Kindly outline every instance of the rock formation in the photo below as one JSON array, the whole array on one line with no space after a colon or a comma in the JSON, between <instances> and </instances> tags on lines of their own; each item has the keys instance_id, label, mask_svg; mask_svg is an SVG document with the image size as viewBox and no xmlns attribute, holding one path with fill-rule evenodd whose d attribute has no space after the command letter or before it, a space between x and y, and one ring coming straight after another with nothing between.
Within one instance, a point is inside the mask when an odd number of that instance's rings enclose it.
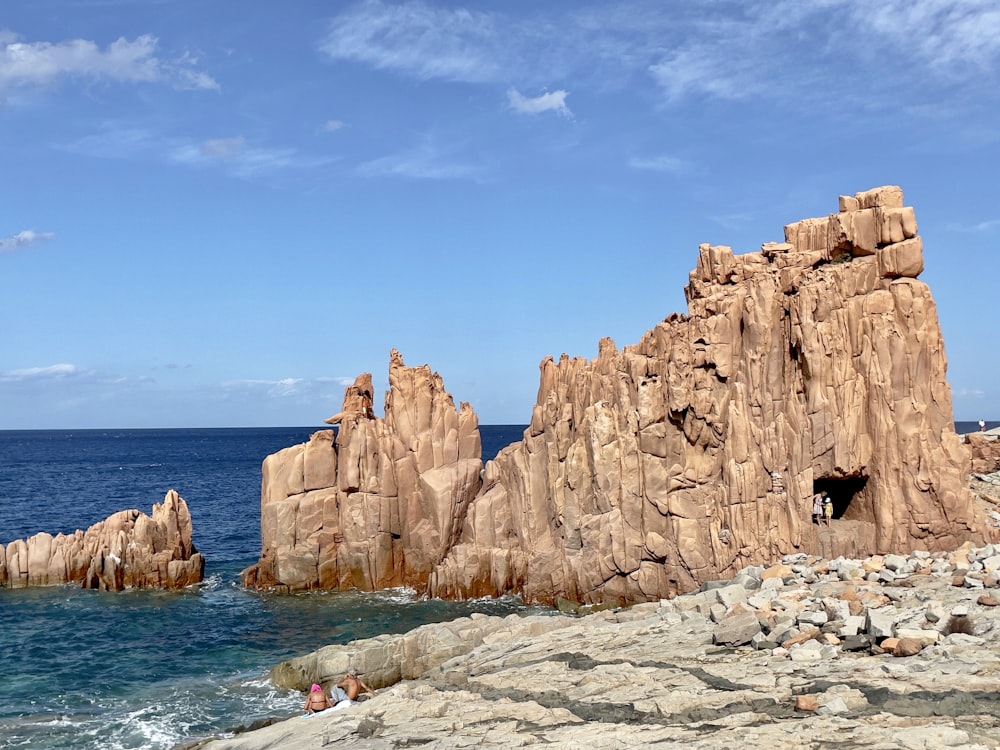
<instances>
[{"instance_id":1,"label":"rock formation","mask_svg":"<svg viewBox=\"0 0 1000 750\"><path fill-rule=\"evenodd\" d=\"M923 269L922 243L912 208L904 207L901 189L888 186L841 199L838 213L785 226L785 242L764 244L761 252L735 256L731 248L703 245L686 291L689 314L670 316L636 344L621 350L605 338L594 361L564 357L542 362L538 399L525 437L487 464L480 490L475 416L465 404L459 416L430 372L405 370L394 352L385 421L361 416L358 395L372 384L366 375L349 391L336 440L330 432L267 459L262 499L264 558L246 577L248 584L366 588L405 583L446 599L517 593L528 601L633 602L669 597L794 552L858 556L919 548L942 550L995 533L976 515L967 484L969 457L954 430L943 341L930 289L915 278ZM835 522L829 529L811 524L811 496L825 490L834 500Z\"/></svg>"},{"instance_id":2,"label":"rock formation","mask_svg":"<svg viewBox=\"0 0 1000 750\"><path fill-rule=\"evenodd\" d=\"M973 473L982 474L989 474L1000 471L1000 438L996 434L986 433L971 433L964 436L964 442L969 448L971 455L971 469Z\"/></svg>"},{"instance_id":3,"label":"rock formation","mask_svg":"<svg viewBox=\"0 0 1000 750\"><path fill-rule=\"evenodd\" d=\"M371 375L362 375L347 391L342 412L326 421L339 425L338 430L316 432L308 442L267 457L263 464L261 525L264 552L259 563L244 572L244 585L264 588L285 587L290 590L359 588L366 591L404 585L424 589L431 573L456 541L468 504L479 490L482 461L477 416L467 403L458 412L439 375L425 367L407 368L400 353L392 352L384 419L375 418L370 408Z\"/></svg>"},{"instance_id":4,"label":"rock formation","mask_svg":"<svg viewBox=\"0 0 1000 750\"><path fill-rule=\"evenodd\" d=\"M192 544L192 522L186 503L173 489L166 494L163 504L154 504L151 517L136 510L121 511L90 527L86 532L78 530L71 535L42 533L0 547L0 586L18 588L76 583L85 588L120 591L126 588L182 588L202 581L205 560Z\"/></svg>"}]
</instances>

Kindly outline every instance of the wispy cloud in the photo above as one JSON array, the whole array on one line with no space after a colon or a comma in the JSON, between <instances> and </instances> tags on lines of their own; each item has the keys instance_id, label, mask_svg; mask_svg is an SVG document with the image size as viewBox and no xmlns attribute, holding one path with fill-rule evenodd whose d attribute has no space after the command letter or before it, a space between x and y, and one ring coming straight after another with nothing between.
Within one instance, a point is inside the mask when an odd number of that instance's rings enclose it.
<instances>
[{"instance_id":1,"label":"wispy cloud","mask_svg":"<svg viewBox=\"0 0 1000 750\"><path fill-rule=\"evenodd\" d=\"M658 87L668 105L695 96L735 101L755 97L802 109L839 95L847 107L879 106L896 110L919 104L921 98L907 82L915 70L942 89L957 96L956 87L992 92L996 87L1000 51L1000 14L993 0L887 0L874 8L868 0L775 0L770 3L667 4L653 0L623 0L585 5L541 5L517 16L435 5L422 1L393 3L365 0L334 16L319 51L332 61L348 61L414 78L525 87L572 79L575 87L608 88ZM897 64L884 65L889 54Z\"/></svg>"},{"instance_id":2,"label":"wispy cloud","mask_svg":"<svg viewBox=\"0 0 1000 750\"><path fill-rule=\"evenodd\" d=\"M358 174L365 177L396 177L415 180L480 180L482 176L481 169L472 165L451 160L449 156L430 146L425 145L411 150L375 159L361 164L357 169Z\"/></svg>"},{"instance_id":3,"label":"wispy cloud","mask_svg":"<svg viewBox=\"0 0 1000 750\"><path fill-rule=\"evenodd\" d=\"M102 131L58 147L64 150L96 158L133 158L177 164L193 167L221 167L234 176L245 179L250 179L288 170L306 170L324 166L336 161L335 157L306 155L291 147L273 147L252 144L243 136L208 139L200 141L184 137L165 136L143 128L136 128L110 122L103 127Z\"/></svg>"},{"instance_id":4,"label":"wispy cloud","mask_svg":"<svg viewBox=\"0 0 1000 750\"><path fill-rule=\"evenodd\" d=\"M572 113L565 101L568 94L564 89L545 93L535 97L526 97L512 87L507 93L508 103L514 111L525 114L537 114L550 111L567 118L572 117Z\"/></svg>"},{"instance_id":5,"label":"wispy cloud","mask_svg":"<svg viewBox=\"0 0 1000 750\"><path fill-rule=\"evenodd\" d=\"M957 388L955 391L956 398L969 399L983 399L986 395L983 390L975 388Z\"/></svg>"},{"instance_id":6,"label":"wispy cloud","mask_svg":"<svg viewBox=\"0 0 1000 750\"><path fill-rule=\"evenodd\" d=\"M327 132L335 132L340 130L346 126L346 125L343 121L335 119L331 119L324 124L323 129Z\"/></svg>"},{"instance_id":7,"label":"wispy cloud","mask_svg":"<svg viewBox=\"0 0 1000 750\"><path fill-rule=\"evenodd\" d=\"M51 232L36 232L32 230L24 230L15 235L5 238L0 238L0 253L11 252L45 240L50 240L54 238L55 234Z\"/></svg>"},{"instance_id":8,"label":"wispy cloud","mask_svg":"<svg viewBox=\"0 0 1000 750\"><path fill-rule=\"evenodd\" d=\"M246 141L244 137L240 136L218 139L211 139L203 142L200 146L200 154L204 157L218 159L224 161L229 161L240 156L246 152Z\"/></svg>"},{"instance_id":9,"label":"wispy cloud","mask_svg":"<svg viewBox=\"0 0 1000 750\"><path fill-rule=\"evenodd\" d=\"M278 148L259 146L250 146L242 136L207 140L200 143L186 143L173 149L169 155L170 161L191 166L201 166L221 164L230 172L237 177L248 179L290 169L310 169L331 163L337 159L330 157L316 157L304 155L293 148Z\"/></svg>"},{"instance_id":10,"label":"wispy cloud","mask_svg":"<svg viewBox=\"0 0 1000 750\"><path fill-rule=\"evenodd\" d=\"M378 0L368 0L334 18L319 50L332 59L361 62L378 69L390 69L423 79L440 78L457 81L479 82L494 80L500 71L497 49L500 37L497 17L491 14L463 9L445 9L418 2L389 5Z\"/></svg>"},{"instance_id":11,"label":"wispy cloud","mask_svg":"<svg viewBox=\"0 0 1000 750\"><path fill-rule=\"evenodd\" d=\"M647 157L631 157L628 161L628 166L635 169L676 174L682 174L689 170L689 163L679 158L668 155L658 155Z\"/></svg>"},{"instance_id":12,"label":"wispy cloud","mask_svg":"<svg viewBox=\"0 0 1000 750\"><path fill-rule=\"evenodd\" d=\"M964 224L952 223L947 226L951 231L987 233L1000 230L1000 219L982 221L971 224Z\"/></svg>"},{"instance_id":13,"label":"wispy cloud","mask_svg":"<svg viewBox=\"0 0 1000 750\"><path fill-rule=\"evenodd\" d=\"M150 35L142 35L131 41L122 37L102 48L95 41L79 39L56 42L22 42L8 34L5 39L0 39L0 89L15 87L46 86L66 78L80 78L98 81L103 80L124 83L162 83L178 89L219 89L218 83L206 73L196 69L197 60L187 53L173 60L157 56L158 39Z\"/></svg>"},{"instance_id":14,"label":"wispy cloud","mask_svg":"<svg viewBox=\"0 0 1000 750\"><path fill-rule=\"evenodd\" d=\"M746 225L756 220L757 216L752 212L732 212L734 213L712 215L706 218L727 229L737 229Z\"/></svg>"},{"instance_id":15,"label":"wispy cloud","mask_svg":"<svg viewBox=\"0 0 1000 750\"><path fill-rule=\"evenodd\" d=\"M32 382L58 380L90 375L92 371L70 364L63 363L44 367L37 367L0 372L0 382Z\"/></svg>"},{"instance_id":16,"label":"wispy cloud","mask_svg":"<svg viewBox=\"0 0 1000 750\"><path fill-rule=\"evenodd\" d=\"M334 386L345 387L354 383L355 378L341 377L321 377L317 378L288 377L275 380L255 379L241 379L226 381L219 385L224 393L235 393L258 392L270 398L312 398L329 392Z\"/></svg>"},{"instance_id":17,"label":"wispy cloud","mask_svg":"<svg viewBox=\"0 0 1000 750\"><path fill-rule=\"evenodd\" d=\"M811 100L822 93L829 97L834 90L857 91L862 98L875 88L885 89L891 100L896 101L894 68L878 65L873 75L863 66L880 64L890 52L897 61L896 68L922 69L928 78L937 78L940 83L953 82L955 74L971 66L993 74L1000 52L1000 11L988 0L888 0L875 7L865 0L828 0L807 4L794 0L779 0L766 4L746 5L738 13L710 15L680 12L672 20L673 41L647 69L671 101L694 94L734 100L758 95L789 101L808 93Z\"/></svg>"}]
</instances>

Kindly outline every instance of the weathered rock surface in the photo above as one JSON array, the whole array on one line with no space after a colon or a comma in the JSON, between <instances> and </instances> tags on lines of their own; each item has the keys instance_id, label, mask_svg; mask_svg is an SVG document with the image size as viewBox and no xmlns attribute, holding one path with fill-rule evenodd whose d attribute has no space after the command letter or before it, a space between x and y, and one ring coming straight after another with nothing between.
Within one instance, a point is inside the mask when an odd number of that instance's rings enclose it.
<instances>
[{"instance_id":1,"label":"weathered rock surface","mask_svg":"<svg viewBox=\"0 0 1000 750\"><path fill-rule=\"evenodd\" d=\"M290 590L358 588L366 591L403 585L425 589L431 572L456 542L467 507L481 486L481 444L476 414L467 403L458 412L439 375L425 367L407 368L400 353L392 352L384 419L375 418L371 410L371 375L362 375L347 391L342 412L328 420L340 429L316 432L308 443L288 448L264 460L262 491L262 557L258 564L244 572L244 585L265 588L284 587Z\"/></svg>"},{"instance_id":2,"label":"weathered rock surface","mask_svg":"<svg viewBox=\"0 0 1000 750\"><path fill-rule=\"evenodd\" d=\"M971 469L974 474L990 474L1000 471L1000 436L989 433L971 433L964 436L964 441L971 453Z\"/></svg>"},{"instance_id":3,"label":"weathered rock surface","mask_svg":"<svg viewBox=\"0 0 1000 750\"><path fill-rule=\"evenodd\" d=\"M162 504L154 504L151 518L137 510L121 511L83 531L78 530L72 535L40 533L25 540L17 540L0 547L0 586L18 588L76 583L85 588L120 591L126 588L181 588L200 582L204 572L204 558L193 546L191 517L186 502L173 490L169 490Z\"/></svg>"},{"instance_id":4,"label":"weathered rock surface","mask_svg":"<svg viewBox=\"0 0 1000 750\"><path fill-rule=\"evenodd\" d=\"M277 685L305 691L312 682L333 685L351 667L379 693L371 700L304 720L297 717L251 732L198 745L204 750L266 750L291 747L401 748L506 748L540 744L547 747L684 748L767 747L782 750L829 746L917 749L945 747L979 750L1000 746L1000 695L996 690L1000 666L1000 610L976 603L982 589L952 586L955 575L971 576L983 583L1000 559L1000 547L964 547L946 556L917 552L887 562L885 558L822 560L802 554L783 559L788 576L764 578L762 568L749 567L738 574L742 595L724 585L666 600L575 618L559 615L497 618L480 615L320 650L276 667L271 676ZM759 636L754 646L722 647L712 644L729 615L748 612L754 615ZM811 624L819 612L828 618L820 628ZM714 623L713 609L724 608L720 623ZM858 620L869 625L854 633Z\"/></svg>"},{"instance_id":5,"label":"weathered rock surface","mask_svg":"<svg viewBox=\"0 0 1000 750\"><path fill-rule=\"evenodd\" d=\"M969 454L955 432L943 341L930 289L915 278L924 267L914 210L905 206L900 188L885 187L841 199L838 213L785 226L785 242L764 244L761 252L735 256L731 248L703 245L686 291L690 313L670 316L636 344L620 350L606 338L596 359L544 360L538 398L525 437L486 465L481 489L478 480L479 442L475 416L465 404L460 415L427 368L407 370L394 352L385 421L363 417L366 375L347 393L338 436L319 432L310 443L267 458L262 496L264 553L246 583L290 588L413 585L436 597L459 598L515 593L529 601L628 602L659 600L793 553L860 556L922 547L938 551L997 534L974 505L968 488ZM812 495L822 489L835 501L831 527L811 524Z\"/></svg>"}]
</instances>

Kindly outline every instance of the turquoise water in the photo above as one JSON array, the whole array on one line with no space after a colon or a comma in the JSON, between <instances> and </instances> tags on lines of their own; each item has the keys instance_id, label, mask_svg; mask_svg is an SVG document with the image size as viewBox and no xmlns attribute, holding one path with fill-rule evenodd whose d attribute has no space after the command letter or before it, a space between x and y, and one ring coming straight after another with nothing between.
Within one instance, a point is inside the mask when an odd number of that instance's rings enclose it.
<instances>
[{"instance_id":1,"label":"turquoise water","mask_svg":"<svg viewBox=\"0 0 1000 750\"><path fill-rule=\"evenodd\" d=\"M255 561L260 550L259 521L260 462L267 454L307 439L313 428L278 429L0 432L0 540L4 543L42 531L53 533L84 528L118 510L135 506L147 514L171 487L177 489L192 509L196 545L207 557L206 584L183 592L131 591L116 594L61 587L0 592L0 747L63 748L170 748L176 744L226 732L261 719L298 713L304 699L299 693L277 690L265 680L269 669L282 660L328 644L410 629L423 623L451 619L474 611L504 615L525 610L516 599L454 603L421 600L411 591L320 593L289 596L265 595L244 591L238 584L238 572ZM490 455L520 437L523 427L483 427L484 453Z\"/></svg>"}]
</instances>

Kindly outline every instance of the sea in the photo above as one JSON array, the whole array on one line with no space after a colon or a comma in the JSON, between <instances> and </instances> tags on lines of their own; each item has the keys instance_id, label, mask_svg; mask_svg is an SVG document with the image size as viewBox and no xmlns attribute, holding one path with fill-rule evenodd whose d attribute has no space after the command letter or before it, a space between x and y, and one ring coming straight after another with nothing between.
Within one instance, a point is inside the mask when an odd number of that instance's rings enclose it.
<instances>
[{"instance_id":1,"label":"sea","mask_svg":"<svg viewBox=\"0 0 1000 750\"><path fill-rule=\"evenodd\" d=\"M317 427L290 428L0 431L0 544L45 531L54 535L86 528L120 510L136 508L147 514L173 488L187 501L193 520L194 544L207 560L204 584L178 592L131 590L114 594L65 586L13 590L0 587L0 748L72 749L171 748L213 736L228 736L255 723L299 714L305 699L300 693L276 688L266 679L270 669L284 660L319 648L479 612L497 615L545 611L526 607L516 597L460 603L424 599L413 590L399 589L374 593L329 592L286 595L254 593L241 588L239 573L259 558L261 463L268 454L308 440ZM525 426L481 426L484 459L521 438Z\"/></svg>"}]
</instances>

